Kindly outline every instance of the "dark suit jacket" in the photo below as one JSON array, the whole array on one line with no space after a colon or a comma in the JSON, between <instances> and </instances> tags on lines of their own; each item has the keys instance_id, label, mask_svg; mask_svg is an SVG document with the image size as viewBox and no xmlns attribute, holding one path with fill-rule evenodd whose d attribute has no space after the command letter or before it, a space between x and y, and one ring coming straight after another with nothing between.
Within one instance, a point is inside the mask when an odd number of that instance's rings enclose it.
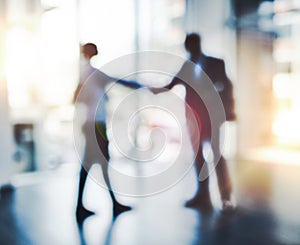
<instances>
[{"instance_id":1,"label":"dark suit jacket","mask_svg":"<svg viewBox=\"0 0 300 245\"><path fill-rule=\"evenodd\" d=\"M235 120L236 116L234 110L233 86L230 80L227 76L225 70L225 65L223 60L207 56L203 56L203 59L200 60L201 67L203 72L208 76L213 83L221 98L225 110L226 120L231 121ZM170 84L164 88L170 89L177 84L185 85L186 89L186 102L195 113L201 127L202 138L210 138L211 129L209 115L207 109L202 100L199 96L189 84L179 78L181 74L188 74L186 73L194 74L194 72L191 68L190 62L186 62L182 67L178 73L176 78L174 77Z\"/></svg>"}]
</instances>

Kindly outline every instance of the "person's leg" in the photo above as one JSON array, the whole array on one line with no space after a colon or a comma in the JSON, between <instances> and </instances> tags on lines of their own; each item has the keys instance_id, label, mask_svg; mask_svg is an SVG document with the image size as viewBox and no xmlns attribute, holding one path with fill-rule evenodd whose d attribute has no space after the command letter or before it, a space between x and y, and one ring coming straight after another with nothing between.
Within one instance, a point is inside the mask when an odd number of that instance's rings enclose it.
<instances>
[{"instance_id":1,"label":"person's leg","mask_svg":"<svg viewBox=\"0 0 300 245\"><path fill-rule=\"evenodd\" d=\"M83 220L89 216L94 214L95 213L84 208L83 203L83 194L86 181L88 174L89 168L87 169L85 169L82 165L81 168L79 176L79 182L78 193L76 211L76 216L77 220L79 223L83 222Z\"/></svg>"},{"instance_id":2,"label":"person's leg","mask_svg":"<svg viewBox=\"0 0 300 245\"><path fill-rule=\"evenodd\" d=\"M198 188L196 193L194 197L186 203L186 206L189 207L204 209L210 210L212 207L211 201L209 193L209 177L204 180L200 181L199 176L202 168L207 167L204 160L203 151L203 144L208 136L209 128L209 124L201 119L201 112L194 110L186 110L187 114L187 123L191 140L192 146L193 146L194 154L196 155L195 159L195 163L197 178ZM190 113L195 113L191 116Z\"/></svg>"},{"instance_id":3,"label":"person's leg","mask_svg":"<svg viewBox=\"0 0 300 245\"><path fill-rule=\"evenodd\" d=\"M109 176L108 169L108 164L102 164L102 166L103 176L108 189L110 195L112 200L113 208L113 215L114 219L116 217L123 212L128 211L130 211L132 208L128 206L123 205L118 202L112 189Z\"/></svg>"},{"instance_id":4,"label":"person's leg","mask_svg":"<svg viewBox=\"0 0 300 245\"><path fill-rule=\"evenodd\" d=\"M216 168L216 171L221 198L223 207L222 207L224 211L234 208L234 207L231 201L232 187L231 179L230 176L226 161L222 156Z\"/></svg>"},{"instance_id":5,"label":"person's leg","mask_svg":"<svg viewBox=\"0 0 300 245\"><path fill-rule=\"evenodd\" d=\"M97 124L96 132L97 136L97 141L103 155L105 159L103 159L101 164L102 168L103 176L113 203L113 218L117 217L120 213L131 210L132 208L121 204L117 201L111 186L108 170L109 165L108 164L110 159L109 152L109 143L108 139L106 135L106 128L104 124Z\"/></svg>"},{"instance_id":6,"label":"person's leg","mask_svg":"<svg viewBox=\"0 0 300 245\"><path fill-rule=\"evenodd\" d=\"M82 127L82 133L84 134L85 140L85 144L84 155L83 159L81 163L81 167L79 175L78 195L77 199L76 210L76 218L78 222L80 225L83 223L84 219L91 215L95 214L94 213L84 208L83 201L83 196L86 182L88 175L88 173L91 167L93 162L91 156L91 145L93 145L91 142L91 138L89 132L90 125L93 125L93 123L85 122Z\"/></svg>"},{"instance_id":7,"label":"person's leg","mask_svg":"<svg viewBox=\"0 0 300 245\"><path fill-rule=\"evenodd\" d=\"M230 176L226 161L224 157L222 156L222 152L220 152L220 132L219 130L217 137L218 140L212 146L215 157L216 157L220 158L218 163L216 166L216 172L218 183L218 185L221 197L223 207L224 211L226 209L232 209L233 207L232 202L231 204L232 185Z\"/></svg>"},{"instance_id":8,"label":"person's leg","mask_svg":"<svg viewBox=\"0 0 300 245\"><path fill-rule=\"evenodd\" d=\"M212 205L209 192L209 177L204 180L200 181L199 176L200 172L202 168L207 167L203 156L202 147L202 142L200 142L199 149L197 150L198 152L196 156L195 162L197 177L198 188L196 193L193 199L189 200L186 204L187 207L193 207L197 208L210 210L212 207Z\"/></svg>"},{"instance_id":9,"label":"person's leg","mask_svg":"<svg viewBox=\"0 0 300 245\"><path fill-rule=\"evenodd\" d=\"M77 205L77 209L83 207L83 193L86 181L88 174L86 170L85 170L83 166L82 165L80 170L79 177L79 185L78 190Z\"/></svg>"}]
</instances>

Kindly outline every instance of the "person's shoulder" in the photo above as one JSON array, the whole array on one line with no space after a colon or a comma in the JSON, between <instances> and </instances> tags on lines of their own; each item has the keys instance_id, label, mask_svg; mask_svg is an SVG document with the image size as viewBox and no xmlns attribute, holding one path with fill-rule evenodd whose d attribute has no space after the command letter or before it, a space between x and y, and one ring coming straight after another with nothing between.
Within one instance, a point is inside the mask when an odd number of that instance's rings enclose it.
<instances>
[{"instance_id":1,"label":"person's shoulder","mask_svg":"<svg viewBox=\"0 0 300 245\"><path fill-rule=\"evenodd\" d=\"M96 69L98 74L98 75L109 78L109 76L105 73L98 69Z\"/></svg>"},{"instance_id":2,"label":"person's shoulder","mask_svg":"<svg viewBox=\"0 0 300 245\"><path fill-rule=\"evenodd\" d=\"M210 56L207 56L206 59L209 63L210 62L221 64L224 64L224 60L222 59Z\"/></svg>"},{"instance_id":3,"label":"person's shoulder","mask_svg":"<svg viewBox=\"0 0 300 245\"><path fill-rule=\"evenodd\" d=\"M197 63L197 62L190 60L186 60L181 66L180 70L178 71L181 72L185 72L191 70L189 69L194 69L194 67Z\"/></svg>"},{"instance_id":4,"label":"person's shoulder","mask_svg":"<svg viewBox=\"0 0 300 245\"><path fill-rule=\"evenodd\" d=\"M112 78L108 75L100 70L95 68L94 73L93 71L94 76L98 78L98 79L105 80L112 80Z\"/></svg>"}]
</instances>

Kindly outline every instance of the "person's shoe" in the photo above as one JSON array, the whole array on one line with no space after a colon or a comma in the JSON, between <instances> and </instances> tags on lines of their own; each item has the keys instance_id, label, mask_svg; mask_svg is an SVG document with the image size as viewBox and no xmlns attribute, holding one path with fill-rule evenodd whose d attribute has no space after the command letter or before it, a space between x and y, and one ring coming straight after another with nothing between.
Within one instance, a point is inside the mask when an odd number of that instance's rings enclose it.
<instances>
[{"instance_id":1,"label":"person's shoe","mask_svg":"<svg viewBox=\"0 0 300 245\"><path fill-rule=\"evenodd\" d=\"M209 196L196 195L193 199L190 200L185 203L185 207L190 208L191 208L203 211L209 212L213 210L213 206L212 204Z\"/></svg>"},{"instance_id":2,"label":"person's shoe","mask_svg":"<svg viewBox=\"0 0 300 245\"><path fill-rule=\"evenodd\" d=\"M232 202L232 201L227 199L223 199L222 202L222 212L227 213L233 212L235 210L235 206Z\"/></svg>"},{"instance_id":3,"label":"person's shoe","mask_svg":"<svg viewBox=\"0 0 300 245\"><path fill-rule=\"evenodd\" d=\"M84 220L90 216L94 215L95 213L91 211L86 209L83 207L77 207L76 212L76 219L78 223L78 224L82 224Z\"/></svg>"},{"instance_id":4,"label":"person's shoe","mask_svg":"<svg viewBox=\"0 0 300 245\"><path fill-rule=\"evenodd\" d=\"M126 212L132 210L132 208L128 206L123 205L117 202L116 201L113 205L113 217L114 219L119 215L124 212Z\"/></svg>"}]
</instances>

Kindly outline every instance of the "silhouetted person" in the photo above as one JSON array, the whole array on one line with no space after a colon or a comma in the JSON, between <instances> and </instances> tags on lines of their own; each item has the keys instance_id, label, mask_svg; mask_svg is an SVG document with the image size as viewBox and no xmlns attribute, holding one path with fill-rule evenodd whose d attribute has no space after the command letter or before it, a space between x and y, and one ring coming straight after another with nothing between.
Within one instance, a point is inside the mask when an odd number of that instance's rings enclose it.
<instances>
[{"instance_id":1,"label":"silhouetted person","mask_svg":"<svg viewBox=\"0 0 300 245\"><path fill-rule=\"evenodd\" d=\"M82 46L82 53L84 57L80 77L80 82L74 94L74 102L86 104L85 105L87 109L85 121L82 128L86 143L85 144L84 156L82 162L79 180L78 201L77 199L76 217L78 222L80 223L87 217L94 214L94 213L84 208L83 203L83 193L88 173L94 163L97 163L101 165L105 182L109 191L113 204L113 216L115 217L122 212L130 210L130 207L120 204L116 199L112 190L108 174L108 165L107 163L110 159L108 147L109 142L106 133L106 123L105 106L102 104L99 105L99 101L105 97L105 87L113 81L132 88L139 88L140 86L135 83L112 78L95 68L91 66L90 61L92 57L98 54L96 44L88 43ZM99 147L107 161L99 162ZM87 86L83 95L79 95L80 91L83 86ZM95 133L96 135L98 145L91 139Z\"/></svg>"},{"instance_id":2,"label":"silhouetted person","mask_svg":"<svg viewBox=\"0 0 300 245\"><path fill-rule=\"evenodd\" d=\"M207 56L202 52L201 45L201 40L198 34L193 33L186 36L185 43L184 42L185 48L190 55L190 59L195 65L191 66L191 62L187 61L170 84L164 88L170 89L177 84L183 84L186 88L186 101L194 113L200 132L197 133L193 132L194 128L189 127L191 138L196 137L195 135L200 135L200 140L199 149L193 149L197 153L195 161L198 175L204 165L203 148L203 144L210 141L211 135L211 127L210 118L207 109L202 100L192 87L184 81L183 81L178 77L190 77L189 82L201 82L201 73L203 70L213 83L221 98L225 110L226 120L230 121L235 120L233 90L231 82L227 76L225 70L225 65L223 60ZM225 159L222 156L216 168L217 177L224 210L232 209L231 197L232 187ZM212 207L209 191L209 177L207 179L201 182L194 198L185 204L186 206L191 207L207 209L211 209ZM212 148L214 153L220 151L218 141ZM217 139L220 139L220 135L218 135Z\"/></svg>"}]
</instances>

